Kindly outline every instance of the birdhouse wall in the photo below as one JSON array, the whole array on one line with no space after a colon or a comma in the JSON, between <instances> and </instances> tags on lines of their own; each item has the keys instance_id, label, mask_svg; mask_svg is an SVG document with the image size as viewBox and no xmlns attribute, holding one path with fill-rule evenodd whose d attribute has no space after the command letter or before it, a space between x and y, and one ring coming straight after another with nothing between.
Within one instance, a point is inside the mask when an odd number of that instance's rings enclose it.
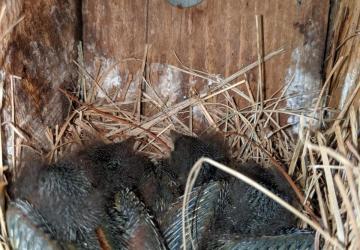
<instances>
[{"instance_id":1,"label":"birdhouse wall","mask_svg":"<svg viewBox=\"0 0 360 250\"><path fill-rule=\"evenodd\" d=\"M45 133L46 127L53 127L63 121L69 110L69 104L66 98L59 90L59 88L69 88L77 82L77 70L73 63L77 58L76 46L81 36L80 24L81 17L80 2L75 0L41 0L37 1L27 0L5 0L0 2L1 7L6 5L5 14L0 27L1 35L14 25L16 25L1 43L0 63L2 72L1 77L5 82L5 89L6 97L3 104L3 121L8 122L13 122L27 134L32 137L33 141L41 148L49 148L50 142ZM4 148L11 148L9 139L5 143ZM6 138L10 138L10 129L6 129ZM12 118L12 108L14 113Z\"/></svg>"},{"instance_id":2,"label":"birdhouse wall","mask_svg":"<svg viewBox=\"0 0 360 250\"><path fill-rule=\"evenodd\" d=\"M329 7L329 1L273 1L204 0L198 5L191 8L182 8L174 7L164 0L106 1L83 1L83 28L84 50L87 67L93 76L100 67L108 73L102 85L107 92L115 86L122 88L130 83L128 95L135 95L138 83L138 77L145 77L151 84L159 96L170 105L189 96L189 89L193 88L199 93L206 92L213 82L181 72L168 66L186 67L225 78L258 60L257 35L262 32L263 40L263 50L264 56L283 48L284 52L268 61L264 65L264 78L265 98L269 97L286 84L292 81L288 91L302 96L289 100L287 104L293 108L299 108L312 103L316 91L320 88L322 63L324 55ZM255 68L247 73L247 78L254 93L257 84L259 71ZM263 27L257 30L255 15L263 15ZM247 105L245 101L240 99L237 105ZM144 55L147 64L143 65Z\"/></svg>"},{"instance_id":3,"label":"birdhouse wall","mask_svg":"<svg viewBox=\"0 0 360 250\"><path fill-rule=\"evenodd\" d=\"M313 94L320 89L323 81L322 69L326 47L328 47L327 56L331 55L331 62L335 62L340 55L338 51L346 51L349 56L349 62L336 77L343 79L344 86L331 85L335 90L333 97L335 103L345 99L342 89L348 89L348 82L356 82L358 75L357 68L358 49L356 36L343 46L341 42L355 32L359 19L359 2L354 0L343 1L340 8L334 8L331 14L334 21L330 28L329 39L337 42L327 44L326 39L330 9L329 1L316 0L288 1L203 0L200 4L190 8L180 8L172 6L165 0L134 0L114 1L86 0L46 1L18 0L14 1L4 0L8 10L0 27L1 31L6 30L20 18L25 17L2 41L0 59L3 70L7 74L6 81L7 97L4 104L3 120L11 120L10 75L13 75L16 113L14 121L45 148L49 147L48 138L43 136L46 127L53 127L63 121L69 107L66 99L58 88L74 88L77 84L79 68L74 63L78 58L78 46L81 41L84 58L84 69L95 80L101 78L101 88L107 93L112 94L118 90L124 99L136 98L139 87L139 79L144 77L166 104L172 104L191 95L191 89L198 93L206 91L214 82L191 76L169 66L186 67L211 74L215 77L224 78L257 61L259 50L257 44L259 34L263 37L263 54L267 55L280 49L285 50L264 63L264 73L265 99L290 82L288 92L298 93L300 97L289 100L286 104L294 109L313 102ZM254 92L257 84L259 72L256 67L246 73L246 78ZM256 26L255 15L262 15L262 26ZM237 106L246 105L244 100L238 99ZM330 72L331 64L327 64L326 73ZM340 50L334 49L334 45L342 45ZM339 32L340 24L346 26Z\"/></svg>"}]
</instances>

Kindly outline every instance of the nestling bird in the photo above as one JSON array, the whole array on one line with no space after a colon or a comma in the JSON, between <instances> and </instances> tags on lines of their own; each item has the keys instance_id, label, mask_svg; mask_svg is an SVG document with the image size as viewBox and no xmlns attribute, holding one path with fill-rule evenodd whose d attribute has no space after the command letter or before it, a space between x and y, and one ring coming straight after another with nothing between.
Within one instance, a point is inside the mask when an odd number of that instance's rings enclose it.
<instances>
[{"instance_id":1,"label":"nestling bird","mask_svg":"<svg viewBox=\"0 0 360 250\"><path fill-rule=\"evenodd\" d=\"M195 245L195 249L206 246L206 240L212 237L213 228L218 205L221 198L221 193L224 187L222 182L210 182L210 183L197 187L190 193L190 197L188 207L186 214L186 218L188 218L188 223L189 227L186 233L187 245L187 249L192 249L192 241ZM170 206L167 212L160 216L159 215L158 221L166 242L169 249L183 249L183 244L182 219L183 196L181 196Z\"/></svg>"},{"instance_id":2,"label":"nestling bird","mask_svg":"<svg viewBox=\"0 0 360 250\"><path fill-rule=\"evenodd\" d=\"M264 194L251 186L234 177L227 179L227 184L225 189L224 198L219 208L219 216L216 228L223 233L237 233L243 235L258 236L269 235L276 235L292 228L296 228L296 217L286 209ZM236 165L238 171L248 177L254 180L280 197L292 205L297 206L295 194L287 181L274 170L269 168L265 168L253 162L243 164Z\"/></svg>"},{"instance_id":3,"label":"nestling bird","mask_svg":"<svg viewBox=\"0 0 360 250\"><path fill-rule=\"evenodd\" d=\"M137 190L141 199L151 211L152 214L157 218L163 215L170 205L179 197L183 194L180 187L175 175L171 171L171 169L165 161L161 160L156 162L153 170L148 172L142 182L136 190Z\"/></svg>"},{"instance_id":4,"label":"nestling bird","mask_svg":"<svg viewBox=\"0 0 360 250\"><path fill-rule=\"evenodd\" d=\"M100 144L89 147L81 152L77 157L83 158L88 160L95 166L94 171L96 175L102 177L101 183L107 186L109 190L115 189L120 185L121 187L125 186L129 188L137 187L143 182L143 178L150 172L153 171L154 167L151 161L143 155L134 151L133 147L135 142L136 141L131 138L119 143L107 144Z\"/></svg>"},{"instance_id":5,"label":"nestling bird","mask_svg":"<svg viewBox=\"0 0 360 250\"><path fill-rule=\"evenodd\" d=\"M131 190L125 188L115 193L107 206L107 216L103 228L104 236L109 246L113 249L145 250L150 249L158 250L166 249L164 242L154 222L152 217L145 206Z\"/></svg>"},{"instance_id":6,"label":"nestling bird","mask_svg":"<svg viewBox=\"0 0 360 250\"><path fill-rule=\"evenodd\" d=\"M6 215L7 226L9 237L10 243L13 249L35 249L54 250L61 249L61 245L56 240L52 238L52 230L46 223L40 214L26 201L16 200L17 201L11 202L7 210Z\"/></svg>"},{"instance_id":7,"label":"nestling bird","mask_svg":"<svg viewBox=\"0 0 360 250\"><path fill-rule=\"evenodd\" d=\"M121 193L125 190L136 189L152 165L149 160L133 151L128 141L106 145L101 144L84 149L68 156L51 165L39 164L27 168L12 186L12 197L29 205L30 214L39 214L37 217L28 216L28 221L33 221L33 225L44 225L51 230L44 235L50 234L50 238L62 244L72 245L82 249L98 249L102 243L100 235L106 232L106 227L112 229L108 221L117 220L126 221L132 219L133 221L142 220L145 216L141 217L135 205L128 207L135 200L134 196L121 196L121 209L127 209L124 218L116 218L114 214L109 214L109 205L113 206L114 195ZM133 231L120 227L124 225L114 225L125 234L130 234L127 238L136 240L137 235L132 235ZM148 244L144 239L144 235L140 235L139 244ZM23 237L14 233L13 242L17 242L17 237ZM10 209L9 219L14 218ZM154 249L158 249L159 245L155 245ZM40 223L36 218L42 218ZM152 236L151 241L157 241ZM158 242L162 242L160 235ZM40 232L44 228L39 228L39 234ZM119 239L124 239L120 234ZM127 198L132 200L125 202ZM129 217L133 212L133 218ZM112 244L120 244L113 241ZM151 246L151 243L143 246Z\"/></svg>"},{"instance_id":8,"label":"nestling bird","mask_svg":"<svg viewBox=\"0 0 360 250\"><path fill-rule=\"evenodd\" d=\"M222 182L221 189L217 198L213 197L217 202L211 209L215 211L214 218L211 223L211 235L235 234L244 237L272 236L281 234L285 234L291 229L296 228L296 219L290 212L258 190L236 178L221 174L212 166L204 164L203 169L200 173L199 179L194 185L206 189L211 181L218 181ZM188 173L192 166L200 157L205 156L226 164L262 185L292 205L297 205L295 195L290 186L280 174L271 168L265 168L253 162L242 164L230 159L227 155L228 150L223 143L219 143L210 139L206 140L184 135L176 134L174 144L174 149L170 157L170 165L178 176L178 180L184 185ZM178 228L172 228L170 232L181 232L181 226L178 222ZM204 211L201 205L197 211ZM198 241L207 242L206 238ZM182 237L177 235L171 237L176 238ZM165 235L166 241L170 238ZM179 207L178 214L181 214ZM201 220L201 218L195 220Z\"/></svg>"},{"instance_id":9,"label":"nestling bird","mask_svg":"<svg viewBox=\"0 0 360 250\"><path fill-rule=\"evenodd\" d=\"M189 173L192 167L196 162L196 161L202 157L208 157L227 165L230 161L227 149L223 140L214 135L206 135L200 138L185 135L172 131L171 133L174 143L174 149L171 153L169 163L170 168L177 177L180 184L184 187ZM195 185L196 186L209 182L211 180L222 179L226 176L214 167L206 163L205 163L200 172Z\"/></svg>"},{"instance_id":10,"label":"nestling bird","mask_svg":"<svg viewBox=\"0 0 360 250\"><path fill-rule=\"evenodd\" d=\"M77 161L68 159L64 159L50 166L44 165L30 171L26 171L22 174L30 173L21 177L15 184L14 191L14 196L16 199L28 202L42 217L51 230L51 236L61 242L72 242L76 244L83 242L88 241L89 235L94 235L95 230L100 224L104 217L103 207L105 206L106 196L102 194L102 190L98 188L99 184L97 178L91 170L91 167L88 168L80 163L84 163L80 159ZM96 245L96 240L85 243L91 246ZM96 237L89 237L93 239Z\"/></svg>"},{"instance_id":11,"label":"nestling bird","mask_svg":"<svg viewBox=\"0 0 360 250\"><path fill-rule=\"evenodd\" d=\"M250 203L243 199L238 202L228 203L229 193L237 191L229 189L229 184L225 181L210 182L194 188L191 194L186 215L189 221L186 233L186 245L187 249L232 249L236 250L283 249L312 249L314 242L314 232L297 229L295 223L290 222L295 220L284 217L285 222L279 221L276 224L274 213L278 216L277 211L268 211L270 215L264 218L261 218L264 214L254 218L254 214L249 214L248 210L253 208L245 207ZM183 249L183 232L182 215L183 197L180 197L169 209L164 215L159 217L159 223L163 233L166 243L170 250ZM255 202L256 205L264 205L264 203ZM269 208L269 204L265 204L265 209ZM244 220L245 215L249 217L248 220ZM241 209L246 210L244 215ZM255 213L260 210L255 208ZM265 198L261 195L260 200ZM233 214L232 218L228 217ZM270 232L273 227L274 231Z\"/></svg>"},{"instance_id":12,"label":"nestling bird","mask_svg":"<svg viewBox=\"0 0 360 250\"><path fill-rule=\"evenodd\" d=\"M104 216L100 224L93 233L86 234L81 243L79 240L71 242L58 239L55 235L53 229L34 207L26 201L18 200L11 203L7 211L6 217L8 226L9 238L13 249L22 249L20 250L33 249L58 250L59 249L127 249L131 250L146 249L166 249L162 237L155 225L152 218L144 206L138 199L135 194L125 188L115 193L107 202Z\"/></svg>"},{"instance_id":13,"label":"nestling bird","mask_svg":"<svg viewBox=\"0 0 360 250\"><path fill-rule=\"evenodd\" d=\"M11 244L14 249L147 249L180 249L183 243L182 232L182 219L183 191L187 175L192 166L200 157L205 156L226 164L258 182L292 204L295 204L295 197L289 186L277 172L253 163L243 165L230 159L227 148L221 140L203 137L199 138L175 134L174 148L169 159L161 160L155 165L147 158L134 152L129 141L112 144L98 144L76 152L51 165L37 164L25 170L12 187L12 201L6 214ZM188 248L208 249L216 246L222 249L257 249L261 241L270 248L286 242L295 246L308 246L313 234L296 233L296 220L290 213L272 200L252 187L233 177L227 176L208 164L204 164L195 188L191 193L186 216L189 221L186 238Z\"/></svg>"}]
</instances>

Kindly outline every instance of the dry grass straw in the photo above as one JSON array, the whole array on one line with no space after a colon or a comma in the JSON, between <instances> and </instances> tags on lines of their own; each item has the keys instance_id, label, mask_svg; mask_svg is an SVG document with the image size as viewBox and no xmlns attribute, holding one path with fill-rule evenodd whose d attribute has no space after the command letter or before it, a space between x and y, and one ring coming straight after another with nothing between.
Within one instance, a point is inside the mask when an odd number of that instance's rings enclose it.
<instances>
[{"instance_id":1,"label":"dry grass straw","mask_svg":"<svg viewBox=\"0 0 360 250\"><path fill-rule=\"evenodd\" d=\"M106 76L106 72L93 76L86 72L81 61L77 63L82 77L76 92L61 90L73 104L74 109L62 125L48 131L48 138L53 148L47 154L48 160L53 161L66 150L70 150L74 144L83 144L84 139L89 138L102 140L108 142L115 142L131 136L137 137L137 149L154 158L164 157L172 147L169 130L174 129L187 134L201 135L192 125L201 122L206 132L215 131L222 134L228 143L233 157L243 162L250 160L254 160L264 165L272 165L282 173L295 191L303 207L297 210L270 194L257 184L250 181L240 174L206 159L218 167L263 191L291 211L303 221L303 226L311 226L321 235L327 244L340 248L356 244L358 230L354 230L354 226L359 224L359 215L356 211L350 214L349 208L360 206L356 202L358 173L352 172L352 181L348 180L348 175L341 174L333 181L335 173L343 173L345 168L354 169L359 165L356 156L348 159L348 154L343 155L334 143L335 131L346 136L342 141L341 148L348 152L347 139L350 134L352 150L358 153L358 143L354 141L354 129L358 128L358 111L342 112L340 121L335 129L330 126L334 132L324 133L314 132L304 127L299 140L293 138L288 129L293 125L284 123L284 115L306 116L307 121L316 121L320 114L324 113L321 109L321 100L318 100L319 106L315 109L305 109L291 110L284 105L288 99L296 97L287 93L292 80L267 99L259 92L254 92L246 78L246 73L284 51L278 50L253 63L224 79L185 67L168 66L173 69L197 78L214 82L213 87L206 91L193 90L187 99L172 103L167 103L168 96L161 96L153 85L140 73L122 89L105 90L102 86L103 80ZM153 111L150 115L139 112L144 104ZM138 90L135 97L127 93L134 83ZM264 79L258 82L258 88L264 84ZM352 130L348 130L350 122L353 123ZM147 65L145 52L143 64ZM337 160L340 154L342 162ZM349 192L351 196L343 197Z\"/></svg>"},{"instance_id":2,"label":"dry grass straw","mask_svg":"<svg viewBox=\"0 0 360 250\"><path fill-rule=\"evenodd\" d=\"M205 161L255 187L282 205L323 236L325 249L331 246L338 248L358 249L360 245L360 227L359 178L360 157L359 150L359 135L360 109L351 105L360 88L359 83L346 101L344 107L334 120L327 123L327 129L322 130L311 128L311 124L307 124L302 116L301 128L298 142L291 147L293 155L291 161L286 161L290 166L289 170L291 174L298 172L299 175L303 175L304 183L303 188L306 194L306 200L311 200L318 211L316 213L320 215L320 219L309 220L308 216L290 206L270 192L243 175L223 165L206 158L199 160L190 172L186 188L183 211L183 240L191 240L190 232L186 232L189 228L186 212L189 193L201 168L201 163ZM326 85L325 83L313 113L318 111ZM335 65L333 72L337 69L343 60L341 57ZM270 158L265 149L258 145L262 150ZM276 166L276 162L271 162Z\"/></svg>"},{"instance_id":3,"label":"dry grass straw","mask_svg":"<svg viewBox=\"0 0 360 250\"><path fill-rule=\"evenodd\" d=\"M8 244L7 241L7 233L5 219L5 189L7 185L7 181L5 176L4 173L7 167L3 165L3 161L2 152L3 152L2 145L2 131L0 128L0 182L0 228L1 232L0 245L0 249L10 249ZM4 79L0 79L0 112L2 109L3 104L4 88ZM2 120L0 115L0 124L2 124Z\"/></svg>"},{"instance_id":4,"label":"dry grass straw","mask_svg":"<svg viewBox=\"0 0 360 250\"><path fill-rule=\"evenodd\" d=\"M312 129L302 116L298 143L291 145L293 156L285 162L292 166L291 172L304 177L303 188L306 194L306 200L311 200L316 213L321 218L311 217L291 206L252 180L228 167L207 158L200 159L193 167L188 178L183 207L183 241L192 240L189 222L186 211L189 196L203 162L207 162L214 166L252 186L267 195L294 214L325 239L324 248L334 247L341 249L358 249L360 245L360 205L359 201L360 175L359 133L360 117L360 110L351 105L359 89L360 83L348 98L344 108L333 121L329 122L326 130ZM261 146L257 146L267 157L271 158ZM254 150L253 144L247 146ZM276 162L271 162L276 166Z\"/></svg>"},{"instance_id":5,"label":"dry grass straw","mask_svg":"<svg viewBox=\"0 0 360 250\"><path fill-rule=\"evenodd\" d=\"M187 223L189 223L189 218L187 218L187 205L189 202L190 196L189 196L199 173L203 163L206 162L223 171L254 187L287 209L306 223L312 227L316 230L327 240L332 244L338 248L342 248L341 244L327 232L323 229L316 223L310 219L305 215L282 199L270 191L251 179L240 173L228 167L209 158L200 158L194 165L189 174L186 186L183 204L182 216L183 220L183 242L187 241L186 235L191 235L191 232L186 232L186 230L191 230L191 225ZM186 244L184 244L184 249L186 249Z\"/></svg>"},{"instance_id":6,"label":"dry grass straw","mask_svg":"<svg viewBox=\"0 0 360 250\"><path fill-rule=\"evenodd\" d=\"M309 214L303 213L285 202L254 181L228 167L207 158L202 158L193 166L188 178L184 199L182 215L183 219L183 241L192 240L189 219L187 215L187 205L189 201L189 196L203 162L207 162L214 166L252 186L270 197L298 217L309 226L316 230L317 234L315 245L318 249L320 245L319 235L324 238L324 248L356 249L360 247L360 227L359 180L359 169L360 165L359 148L359 134L360 112L351 105L360 88L359 83L352 92L342 110L334 120L326 123L327 127L325 131L312 128L313 122L307 122L303 119L298 142L289 141L289 148L292 155L291 159L277 158L290 165L289 173L302 176L299 183L306 193L306 200L302 195L298 195L305 205L307 201L311 200L314 207L304 207ZM324 120L324 113L318 110L325 105L322 98L334 73L338 70L344 61L344 57L340 57L331 71L323 86L313 111L303 111L311 114L310 118ZM256 148L261 150L270 160L273 156L265 149L268 145L264 143L262 135L257 135L255 128L258 122L249 123L249 119L245 119L239 115L241 120L248 125L250 132L254 133L254 137L244 136L250 142L252 138L259 143ZM257 89L257 100L263 103L261 96L262 80L261 59L259 59L259 79ZM262 129L266 129L268 123L271 118L272 114L268 115L264 112L266 121ZM244 146L252 151L256 143ZM282 98L287 89L288 85L279 97ZM278 149L272 148L276 158ZM278 105L278 101L275 101L274 111ZM261 19L257 17L257 28ZM275 167L279 164L271 160ZM315 206L318 211L311 211ZM284 132L283 139L287 137ZM185 250L187 244L183 244ZM260 47L258 42L258 51Z\"/></svg>"},{"instance_id":7,"label":"dry grass straw","mask_svg":"<svg viewBox=\"0 0 360 250\"><path fill-rule=\"evenodd\" d=\"M2 129L0 129L0 230L1 234L0 241L0 250L5 249L10 249L7 233L5 218L5 193L6 187L8 183L6 177L3 173L9 168L3 165L3 161L2 152L4 152L2 146L3 145L2 138ZM14 85L15 77L10 77L11 85L10 89L11 117L11 122L6 123L10 126L12 133L12 162L15 166L16 160L15 155L16 145L15 147L16 141L15 134L22 136L24 136L20 129L17 128L15 124L15 115L14 92ZM17 25L25 18L22 16L13 23L9 23L9 26L2 31L0 35L0 46L3 46L2 41L3 43L4 38L9 35L16 25ZM5 75L0 75L0 113L2 113L4 93L5 87L4 88ZM3 3L0 10L0 25L4 22L7 11L7 7L6 3ZM3 124L1 117L0 118L0 126L4 125Z\"/></svg>"},{"instance_id":8,"label":"dry grass straw","mask_svg":"<svg viewBox=\"0 0 360 250\"><path fill-rule=\"evenodd\" d=\"M117 89L106 89L102 86L106 77L110 70L103 72L99 70L97 75L91 75L86 71L81 55L76 63L80 77L78 87L74 92L60 89L71 101L73 109L63 124L47 131L46 136L51 146L51 150L45 154L49 162L55 161L65 152L71 150L75 146L84 144L84 140L101 140L107 142L115 142L132 136L137 138L137 149L151 157L160 158L168 154L172 147L169 130L174 129L186 134L199 135L204 132L216 131L224 136L234 158L241 162L254 160L264 165L276 167L291 185L304 207L296 209L246 177L210 159L202 159L196 163L190 174L184 200L183 225L186 225L186 202L201 162L205 161L253 186L263 192L299 217L304 227L311 226L325 242L325 246L356 249L359 243L360 206L359 201L359 169L360 165L358 133L359 129L359 110L351 106L353 95L335 121L330 122L323 118L325 108L321 98L325 92L321 91L316 109L302 109L292 110L286 107L286 101L297 96L286 92L293 80L291 80L266 99L263 93L265 82L262 64L284 52L282 48L267 55L263 55L262 20L257 16L256 21L258 33L257 40L258 60L225 78L191 69L183 65L181 67L169 66L169 69L187 74L201 81L212 81L214 86L207 90L197 89L192 90L185 100L180 98L174 103L167 102L169 96L162 96L146 77L147 58L148 46L144 49L143 66L139 74L131 77ZM293 124L287 124L285 120L288 115L306 117L306 122L311 124L319 118L325 121L329 129L323 131L304 126L304 122L298 139L295 139L289 131ZM259 67L259 79L255 90L247 80L246 73ZM135 96L128 92L132 88L138 89ZM151 112L145 114L141 111L146 106ZM4 229L4 216L0 216L2 229ZM194 125L201 123L203 129L199 130ZM13 129L20 138L22 133ZM6 238L6 233L2 230L2 236Z\"/></svg>"},{"instance_id":9,"label":"dry grass straw","mask_svg":"<svg viewBox=\"0 0 360 250\"><path fill-rule=\"evenodd\" d=\"M121 92L117 90L106 92L95 79L103 79L105 75L95 76L83 75L82 83L76 93L61 90L71 101L75 108L63 125L49 132L49 140L54 147L47 155L50 161L55 160L56 156L75 143L82 144L85 137L91 136L108 142L117 141L132 136L136 136L138 140L137 148L151 157L164 157L172 147L171 140L168 133L171 128L189 134L197 134L189 123L202 121L208 132L215 130L222 134L227 141L234 157L240 161L254 160L264 165L271 165L275 167L283 174L295 191L299 199L304 206L299 211L270 194L270 196L282 204L302 220L304 225L309 225L322 235L327 243L341 248L344 246L337 233L340 227L338 222L333 228L334 219L328 205L332 193L322 191L330 177L325 180L320 172L324 170L323 161L314 155L310 157L305 149L309 147L314 150L309 144L310 134L296 142L287 129L293 124L284 124L284 115L306 116L308 120L315 121L318 113L323 114L318 106L317 111L306 109L292 110L285 107L285 101L295 96L287 94L287 89L291 85L291 81L277 91L270 98L263 100L260 94L255 96L245 76L246 72L261 64L262 60L258 61L225 79L184 67L180 68L173 66L171 68L201 79L210 79L215 83L213 88L205 92L193 91L194 95L186 99L173 104L166 103L167 97L159 95L151 84L143 76L139 76L130 84L136 84L140 80L148 87L141 90L140 105L148 105L157 111L148 116L137 112L139 105L139 95L132 99L128 97L126 93L121 93L121 99L113 94ZM229 173L235 174L224 166L216 165ZM201 111L201 116L194 117L194 110ZM236 173L236 176L247 182L240 174ZM267 192L259 186L255 185L259 190ZM97 97L101 90L102 95L107 97ZM336 169L338 165L329 160ZM84 72L79 61L80 72ZM246 103L241 109L239 103ZM265 56L264 61L269 60L269 56ZM271 54L276 55L283 50ZM348 185L344 184L345 191ZM260 87L263 82L258 82ZM180 122L180 113L182 118Z\"/></svg>"}]
</instances>

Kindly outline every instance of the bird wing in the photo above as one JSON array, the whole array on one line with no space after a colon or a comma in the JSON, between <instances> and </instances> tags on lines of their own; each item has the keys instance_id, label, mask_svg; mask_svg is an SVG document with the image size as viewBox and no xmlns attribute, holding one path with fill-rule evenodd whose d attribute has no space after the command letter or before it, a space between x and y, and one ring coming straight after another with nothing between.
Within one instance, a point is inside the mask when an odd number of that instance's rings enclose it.
<instances>
[{"instance_id":1,"label":"bird wing","mask_svg":"<svg viewBox=\"0 0 360 250\"><path fill-rule=\"evenodd\" d=\"M51 230L46 224L42 217L28 202L20 200L16 200L10 204L7 210L6 215L7 225L9 236L10 243L13 249L33 249L54 250L61 249L60 245L56 241L51 238Z\"/></svg>"},{"instance_id":2,"label":"bird wing","mask_svg":"<svg viewBox=\"0 0 360 250\"><path fill-rule=\"evenodd\" d=\"M190 249L192 245L191 240L192 239L195 245L200 245L202 240L206 238L206 234L211 226L222 190L222 182L211 182L205 186L197 187L191 192L187 212L187 216L189 219L189 225L191 226L191 230L187 230L186 240L187 238L187 248ZM183 244L182 239L182 215L183 195L173 204L167 212L160 220L160 225L163 230L166 243L169 249L181 249Z\"/></svg>"}]
</instances>

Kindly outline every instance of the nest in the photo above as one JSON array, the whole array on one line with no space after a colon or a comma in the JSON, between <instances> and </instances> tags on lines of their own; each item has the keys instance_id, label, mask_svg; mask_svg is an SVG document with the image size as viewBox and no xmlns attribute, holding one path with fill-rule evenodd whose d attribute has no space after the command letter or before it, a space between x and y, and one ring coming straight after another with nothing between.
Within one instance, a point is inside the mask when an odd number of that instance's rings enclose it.
<instances>
[{"instance_id":1,"label":"nest","mask_svg":"<svg viewBox=\"0 0 360 250\"><path fill-rule=\"evenodd\" d=\"M316 247L323 240L326 247L335 246L341 248L347 247L355 249L360 243L360 234L359 169L360 165L359 140L360 110L351 105L359 88L359 84L340 112L333 119L329 119L323 101L326 85L319 93L317 104L311 109L301 109L293 110L286 108L285 101L294 97L286 92L289 83L267 98L262 95L264 86L262 67L264 62L280 54L284 50L278 50L263 57L259 50L259 60L226 78L213 75L183 67L170 66L171 68L214 83L205 93L198 93L195 88L189 97L172 104L166 103L166 96L161 96L145 78L141 72L133 82L138 90L134 98L128 100L128 87L107 92L101 87L107 72L94 76L88 75L81 60L77 64L80 74L79 84L75 91L60 90L70 100L72 108L68 117L62 125L47 130L46 135L53 148L48 152L40 153L50 162L56 161L61 155L88 140L100 140L111 143L135 136L137 141L135 148L153 158L161 158L167 155L172 147L170 129L196 136L208 131L215 131L223 136L231 149L232 157L242 161L254 160L264 165L270 165L278 169L284 176L296 193L303 207L299 211L272 194L268 195L299 217L299 223L304 227L312 227L316 232ZM256 183L222 165L207 159L201 159L246 182L258 188ZM1 240L3 249L9 249L4 218L4 208L0 212ZM247 71L259 69L259 81L255 89L250 87L246 77ZM288 115L298 116L301 120L297 137L288 129L295 125L285 122ZM187 192L191 191L191 185L200 165L198 161L194 166L189 176ZM14 145L14 156L20 157L22 147L20 139ZM2 188L1 192L3 203L6 181L3 173L5 169L1 162ZM201 130L197 129L198 118L194 117L194 110L201 113ZM13 132L24 142L25 137L14 125ZM147 115L142 112L145 106L149 111ZM146 66L146 54L142 63ZM321 126L313 126L321 120Z\"/></svg>"}]
</instances>

